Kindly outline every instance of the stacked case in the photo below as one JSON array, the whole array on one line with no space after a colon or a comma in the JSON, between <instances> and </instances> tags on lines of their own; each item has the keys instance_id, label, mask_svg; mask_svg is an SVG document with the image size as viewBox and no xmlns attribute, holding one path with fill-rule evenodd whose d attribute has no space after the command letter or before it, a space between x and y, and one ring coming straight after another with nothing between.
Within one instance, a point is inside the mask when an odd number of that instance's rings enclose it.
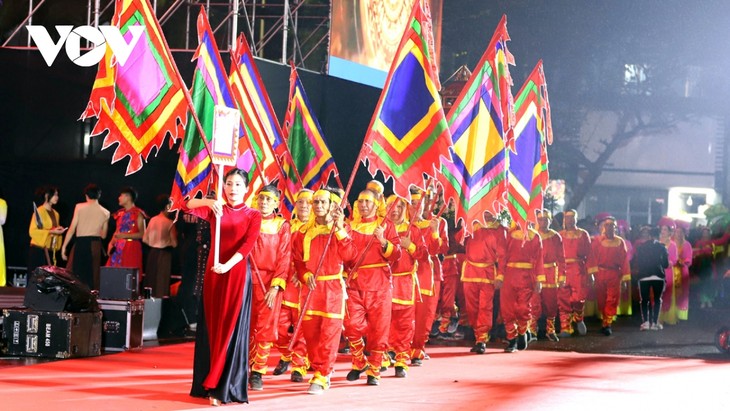
<instances>
[{"instance_id":1,"label":"stacked case","mask_svg":"<svg viewBox=\"0 0 730 411\"><path fill-rule=\"evenodd\" d=\"M105 351L120 351L138 349L142 347L143 342L144 300L140 298L138 290L139 278L138 269L110 267L102 267L100 274L100 286L98 302L102 313L102 346Z\"/></svg>"}]
</instances>

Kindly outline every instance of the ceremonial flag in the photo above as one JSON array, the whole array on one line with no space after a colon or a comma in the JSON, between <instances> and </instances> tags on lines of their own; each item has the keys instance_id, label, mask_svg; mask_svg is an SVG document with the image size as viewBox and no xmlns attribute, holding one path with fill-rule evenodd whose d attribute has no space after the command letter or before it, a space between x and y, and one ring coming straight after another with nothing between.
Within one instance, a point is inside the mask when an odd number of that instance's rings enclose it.
<instances>
[{"instance_id":1,"label":"ceremonial flag","mask_svg":"<svg viewBox=\"0 0 730 411\"><path fill-rule=\"evenodd\" d=\"M294 167L281 128L245 37L240 34L236 48L231 55L233 60L230 78L230 83L241 109L245 127L250 137L253 153L242 152L243 161L248 161L254 166L263 168L262 173L267 184L278 179L279 187L284 195L282 213L286 216L293 210L294 196L302 186L297 179L298 174ZM262 182L254 179L249 190L249 195L253 195L260 189Z\"/></svg>"},{"instance_id":2,"label":"ceremonial flag","mask_svg":"<svg viewBox=\"0 0 730 411\"><path fill-rule=\"evenodd\" d=\"M339 174L330 151L325 140L319 123L313 112L302 83L295 68L292 64L290 78L290 84L289 103L284 124L284 132L296 169L300 172L302 186L314 190L326 185L330 176Z\"/></svg>"},{"instance_id":3,"label":"ceremonial flag","mask_svg":"<svg viewBox=\"0 0 730 411\"><path fill-rule=\"evenodd\" d=\"M377 171L382 171L386 178L393 178L395 194L409 199L409 185L415 185L423 188L424 181L423 174L434 175L440 164L440 156L449 158L450 134L441 103L432 63L434 50L429 49L426 29L431 25L423 9L423 0L414 1L413 9L390 70L368 131L364 139L363 158L371 175L375 175Z\"/></svg>"},{"instance_id":4,"label":"ceremonial flag","mask_svg":"<svg viewBox=\"0 0 730 411\"><path fill-rule=\"evenodd\" d=\"M116 0L111 25L118 27L127 44L131 44L134 33L130 28L136 26L145 27L124 66L116 61L109 46L100 64L87 107L81 116L81 120L91 117L99 118L90 135L98 135L108 130L102 149L117 144L111 163L129 157L126 175L139 171L154 147L158 152L168 133L172 136L169 141L171 147L184 128L187 108L182 84L174 62L171 58L166 41L148 0Z\"/></svg>"},{"instance_id":5,"label":"ceremonial flag","mask_svg":"<svg viewBox=\"0 0 730 411\"><path fill-rule=\"evenodd\" d=\"M543 194L547 187L548 181L547 154L547 145L552 143L552 132L549 103L542 61L539 61L517 95L514 106L516 119L514 131L515 139L515 152L508 153L509 157L508 184L508 208L512 217L518 225L524 228L526 221L536 222L535 211L542 208Z\"/></svg>"},{"instance_id":6,"label":"ceremonial flag","mask_svg":"<svg viewBox=\"0 0 730 411\"><path fill-rule=\"evenodd\" d=\"M499 63L509 61L506 43L509 39L506 26L506 17L503 17L484 54L448 114L448 122L452 138L451 161L443 158L440 179L443 186L445 201L453 200L455 207L455 220L463 219L465 228L470 232L473 221L484 222L483 211L489 211L496 215L504 205L504 198L506 191L506 181L507 159L505 150L506 134L505 116L502 111L503 106L509 106L509 101L504 105L502 99L509 99L509 90L499 91L500 85L510 83L502 80L502 76L509 76L508 65Z\"/></svg>"},{"instance_id":7,"label":"ceremonial flag","mask_svg":"<svg viewBox=\"0 0 730 411\"><path fill-rule=\"evenodd\" d=\"M268 136L265 124L269 124L267 119L263 121L257 113L254 101L262 101L255 88L243 81L244 73L248 73L245 67L241 67L239 63L240 59L239 53L246 53L248 46L242 33L238 39L237 47L231 53L231 65L229 81L234 98L241 112L243 126L246 136L239 145L238 167L249 172L250 180L246 201L250 204L256 194L264 185L281 178L281 171L276 157L272 149L271 140Z\"/></svg>"},{"instance_id":8,"label":"ceremonial flag","mask_svg":"<svg viewBox=\"0 0 730 411\"><path fill-rule=\"evenodd\" d=\"M193 108L199 119L205 135L202 136L196 127L188 127L180 150L180 155L175 174L171 197L174 204L178 205L188 197L194 197L199 191L206 195L209 188L209 180L213 171L211 158L206 146L206 142L210 144L213 132L214 114L214 107L218 105L236 109L236 104L229 86L225 68L223 64L206 14L202 6L197 21L197 28L199 45L193 57L196 62L191 93L193 104Z\"/></svg>"}]
</instances>

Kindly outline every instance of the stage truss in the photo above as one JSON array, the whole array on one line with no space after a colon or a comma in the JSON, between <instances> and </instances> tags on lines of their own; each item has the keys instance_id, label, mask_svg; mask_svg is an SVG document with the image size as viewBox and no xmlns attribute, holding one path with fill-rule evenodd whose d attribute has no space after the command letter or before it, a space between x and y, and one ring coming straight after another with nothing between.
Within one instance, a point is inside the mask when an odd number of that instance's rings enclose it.
<instances>
[{"instance_id":1,"label":"stage truss","mask_svg":"<svg viewBox=\"0 0 730 411\"><path fill-rule=\"evenodd\" d=\"M325 73L328 48L331 4L329 0L231 0L227 1L159 0L150 0L172 50L194 50L197 45L195 25L199 7L205 8L221 51L229 51L239 33L245 34L255 56L288 64L292 60L296 67ZM3 42L2 47L35 48L25 26L45 23L34 19L50 2L46 0L29 0L27 13ZM113 12L114 0L86 0L86 25L95 26L108 23ZM78 1L79 12L82 13L83 1ZM175 30L177 36L168 36L170 30Z\"/></svg>"}]
</instances>

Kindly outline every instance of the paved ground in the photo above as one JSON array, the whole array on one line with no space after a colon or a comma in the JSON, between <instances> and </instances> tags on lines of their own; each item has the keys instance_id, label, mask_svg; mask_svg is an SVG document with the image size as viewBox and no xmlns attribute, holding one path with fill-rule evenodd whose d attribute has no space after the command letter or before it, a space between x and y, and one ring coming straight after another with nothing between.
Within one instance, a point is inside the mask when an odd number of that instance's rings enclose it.
<instances>
[{"instance_id":1,"label":"paved ground","mask_svg":"<svg viewBox=\"0 0 730 411\"><path fill-rule=\"evenodd\" d=\"M719 307L708 309L702 309L691 307L688 321L672 326L666 326L662 331L639 331L641 321L638 315L630 317L618 317L612 328L614 332L612 336L607 337L600 333L601 321L591 317L586 319L588 330L587 336L574 336L562 339L558 342L542 340L530 344L528 350L573 351L583 353L603 353L666 357L730 360L730 354L724 354L717 349L714 342L716 331L723 326L730 326L730 307ZM455 341L433 340L433 345L459 345L470 346L471 341ZM505 345L500 341L488 343L489 348L498 348Z\"/></svg>"},{"instance_id":2,"label":"paved ground","mask_svg":"<svg viewBox=\"0 0 730 411\"><path fill-rule=\"evenodd\" d=\"M689 320L674 326L666 326L662 331L639 331L640 320L638 315L630 317L619 317L613 326L614 335L607 337L599 333L601 326L600 321L594 318L587 318L588 334L584 336L573 336L569 338L563 338L558 342L542 340L530 344L528 350L565 351L573 351L581 353L600 353L713 360L730 361L730 354L723 353L716 348L714 340L717 330L723 326L730 326L730 306L724 305L709 309L701 309L697 307L690 307ZM34 364L53 360L28 357L4 357L0 354L0 368ZM463 340L446 340L432 339L431 345L463 346L466 352L473 345L473 341ZM157 341L145 341L145 346L152 346L170 344L194 340L192 337L183 338L165 339ZM500 341L489 342L488 348L502 348L505 344Z\"/></svg>"}]
</instances>

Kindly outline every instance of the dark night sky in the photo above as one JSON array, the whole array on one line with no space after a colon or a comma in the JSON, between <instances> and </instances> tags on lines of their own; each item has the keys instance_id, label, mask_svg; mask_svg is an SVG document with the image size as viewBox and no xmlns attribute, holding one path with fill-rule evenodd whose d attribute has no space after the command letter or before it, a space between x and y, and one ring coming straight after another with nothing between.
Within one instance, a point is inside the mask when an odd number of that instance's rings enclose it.
<instances>
[{"instance_id":1,"label":"dark night sky","mask_svg":"<svg viewBox=\"0 0 730 411\"><path fill-rule=\"evenodd\" d=\"M512 41L508 44L517 62L513 74L516 83L522 81L539 57L544 60L548 77L555 71L582 73L593 69L591 65L597 55L620 62L664 62L673 59L695 62L700 65L715 65L726 67L730 64L727 41L730 36L730 2L719 0L686 1L670 0L622 0L600 1L556 0L547 1L529 0L446 0L444 7L442 68L444 72L450 72L461 64L467 64L471 67L477 62L502 14L506 14ZM467 50L469 57L455 60L448 54Z\"/></svg>"}]
</instances>

